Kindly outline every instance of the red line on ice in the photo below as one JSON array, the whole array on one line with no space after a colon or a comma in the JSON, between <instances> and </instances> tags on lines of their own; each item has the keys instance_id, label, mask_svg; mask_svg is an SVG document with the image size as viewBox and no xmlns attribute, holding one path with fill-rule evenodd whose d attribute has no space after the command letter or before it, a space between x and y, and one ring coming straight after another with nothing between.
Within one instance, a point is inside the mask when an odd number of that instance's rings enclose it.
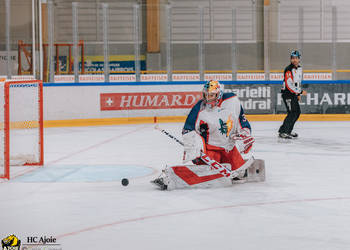
<instances>
[{"instance_id":1,"label":"red line on ice","mask_svg":"<svg viewBox=\"0 0 350 250\"><path fill-rule=\"evenodd\" d=\"M179 215L193 213L202 212L219 209L235 208L240 207L249 207L262 206L280 204L296 203L311 202L325 201L344 200L350 200L350 197L332 197L330 198L315 198L295 200L285 200L265 202L248 203L238 204L223 206L212 207L199 209L193 209L174 212L148 216L140 217L117 221L105 224L98 225L79 230L77 231L71 232L56 236L57 239L71 236L86 232L91 231L122 224L133 222L158 218Z\"/></svg>"}]
</instances>

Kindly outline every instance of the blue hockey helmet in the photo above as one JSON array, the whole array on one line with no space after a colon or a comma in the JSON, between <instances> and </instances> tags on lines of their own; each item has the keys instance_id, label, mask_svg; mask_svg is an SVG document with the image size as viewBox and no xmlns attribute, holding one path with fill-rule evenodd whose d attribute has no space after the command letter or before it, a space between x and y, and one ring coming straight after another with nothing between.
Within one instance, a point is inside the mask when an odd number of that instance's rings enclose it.
<instances>
[{"instance_id":1,"label":"blue hockey helmet","mask_svg":"<svg viewBox=\"0 0 350 250\"><path fill-rule=\"evenodd\" d=\"M291 59L292 57L296 57L300 59L301 57L301 53L299 51L295 50L293 50L290 55Z\"/></svg>"}]
</instances>

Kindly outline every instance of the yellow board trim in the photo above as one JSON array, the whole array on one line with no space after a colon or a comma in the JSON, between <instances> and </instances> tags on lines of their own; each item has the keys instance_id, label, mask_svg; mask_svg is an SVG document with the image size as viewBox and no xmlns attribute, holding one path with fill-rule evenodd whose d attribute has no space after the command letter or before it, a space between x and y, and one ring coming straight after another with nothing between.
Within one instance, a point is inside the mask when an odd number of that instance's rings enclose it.
<instances>
[{"instance_id":1,"label":"yellow board trim","mask_svg":"<svg viewBox=\"0 0 350 250\"><path fill-rule=\"evenodd\" d=\"M178 122L185 122L186 116L166 116L162 117L133 117L119 118L83 119L61 120L50 120L44 121L44 128L55 127L69 127L92 126L99 126L131 124L163 123ZM350 121L350 114L302 114L299 119L299 121ZM249 121L283 121L286 115L284 114L263 114L259 115L246 115Z\"/></svg>"}]
</instances>

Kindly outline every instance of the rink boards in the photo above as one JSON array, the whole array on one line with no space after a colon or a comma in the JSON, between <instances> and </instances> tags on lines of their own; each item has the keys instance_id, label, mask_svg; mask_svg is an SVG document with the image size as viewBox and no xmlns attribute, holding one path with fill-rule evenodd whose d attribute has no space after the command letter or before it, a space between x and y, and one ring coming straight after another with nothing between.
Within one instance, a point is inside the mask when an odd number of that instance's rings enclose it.
<instances>
[{"instance_id":1,"label":"rink boards","mask_svg":"<svg viewBox=\"0 0 350 250\"><path fill-rule=\"evenodd\" d=\"M85 126L166 122L183 122L190 109L201 97L201 90L203 82L197 81L190 82L156 82L84 83L48 83L44 85L44 116L46 127L67 126ZM307 96L303 96L300 102L302 113L300 120L321 121L328 120L337 121L350 120L350 81L341 80L335 81L322 80L324 81L304 81L303 84L308 92ZM222 81L225 85L225 92L232 92L237 94L250 120L255 121L268 121L283 120L285 116L285 108L280 93L281 81Z\"/></svg>"}]
</instances>

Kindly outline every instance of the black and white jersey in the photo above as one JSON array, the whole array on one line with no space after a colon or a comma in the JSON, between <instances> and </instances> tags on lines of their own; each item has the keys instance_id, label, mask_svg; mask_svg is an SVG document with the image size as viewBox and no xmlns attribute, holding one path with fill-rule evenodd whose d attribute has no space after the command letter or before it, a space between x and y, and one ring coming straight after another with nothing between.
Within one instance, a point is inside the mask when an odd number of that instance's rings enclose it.
<instances>
[{"instance_id":1,"label":"black and white jersey","mask_svg":"<svg viewBox=\"0 0 350 250\"><path fill-rule=\"evenodd\" d=\"M288 92L295 95L300 95L302 92L301 86L302 76L302 68L299 64L296 68L292 63L285 68L284 73L284 78L282 90L282 93L288 93Z\"/></svg>"}]
</instances>

